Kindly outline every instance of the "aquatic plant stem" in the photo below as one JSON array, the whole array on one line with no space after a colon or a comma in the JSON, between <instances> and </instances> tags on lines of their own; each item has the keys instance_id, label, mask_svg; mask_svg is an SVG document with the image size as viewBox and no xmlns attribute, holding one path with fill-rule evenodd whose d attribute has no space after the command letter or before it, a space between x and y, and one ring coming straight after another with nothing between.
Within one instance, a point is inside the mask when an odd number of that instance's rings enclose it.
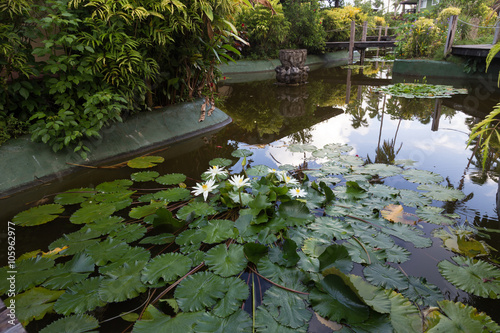
<instances>
[{"instance_id":1,"label":"aquatic plant stem","mask_svg":"<svg viewBox=\"0 0 500 333\"><path fill-rule=\"evenodd\" d=\"M249 265L249 269L258 276L265 280L273 285L285 290L296 293L305 295L309 295L309 293L303 292L288 288L284 286L278 284L261 275L255 270L251 267Z\"/></svg>"},{"instance_id":2,"label":"aquatic plant stem","mask_svg":"<svg viewBox=\"0 0 500 333\"><path fill-rule=\"evenodd\" d=\"M354 236L351 237L364 249L364 250L367 255L368 259L368 263L370 266L371 262L372 264L370 256L367 250L363 244Z\"/></svg>"},{"instance_id":3,"label":"aquatic plant stem","mask_svg":"<svg viewBox=\"0 0 500 333\"><path fill-rule=\"evenodd\" d=\"M255 287L254 274L252 274L252 332L254 333L255 331Z\"/></svg>"},{"instance_id":4,"label":"aquatic plant stem","mask_svg":"<svg viewBox=\"0 0 500 333\"><path fill-rule=\"evenodd\" d=\"M167 288L158 295L150 304L154 304L161 298L176 286L184 279L188 276L195 273L196 272L204 266L206 264L203 262L197 266L187 273L181 278Z\"/></svg>"}]
</instances>

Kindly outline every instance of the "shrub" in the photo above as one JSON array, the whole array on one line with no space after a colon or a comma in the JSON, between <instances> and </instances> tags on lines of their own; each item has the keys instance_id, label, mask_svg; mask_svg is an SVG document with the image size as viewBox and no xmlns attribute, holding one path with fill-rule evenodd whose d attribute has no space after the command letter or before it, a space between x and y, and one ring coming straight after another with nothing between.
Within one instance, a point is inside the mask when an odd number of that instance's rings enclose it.
<instances>
[{"instance_id":1,"label":"shrub","mask_svg":"<svg viewBox=\"0 0 500 333\"><path fill-rule=\"evenodd\" d=\"M461 9L456 7L450 7L443 9L439 14L437 20L440 23L447 23L449 18L454 15L458 16L461 12Z\"/></svg>"},{"instance_id":2,"label":"shrub","mask_svg":"<svg viewBox=\"0 0 500 333\"><path fill-rule=\"evenodd\" d=\"M349 40L350 34L350 24L353 19L357 25L361 25L368 17L368 15L364 13L358 8L350 6L347 6L343 8L336 8L322 11L322 23L327 35L326 39L329 41L344 41Z\"/></svg>"},{"instance_id":3,"label":"shrub","mask_svg":"<svg viewBox=\"0 0 500 333\"><path fill-rule=\"evenodd\" d=\"M427 19L422 17L412 23L409 23L404 26L397 39L397 43L396 54L403 58L428 57L432 56L435 51L442 43L444 38L443 31L436 25L432 19Z\"/></svg>"},{"instance_id":4,"label":"shrub","mask_svg":"<svg viewBox=\"0 0 500 333\"><path fill-rule=\"evenodd\" d=\"M253 8L244 7L237 17L236 23L241 31L240 34L245 34L251 47L242 49L242 54L248 56L253 55L259 57L276 57L279 49L285 47L285 43L290 30L291 23L286 20L281 4L276 0L270 0L271 3L276 12L274 15L269 9L262 6L257 6Z\"/></svg>"}]
</instances>

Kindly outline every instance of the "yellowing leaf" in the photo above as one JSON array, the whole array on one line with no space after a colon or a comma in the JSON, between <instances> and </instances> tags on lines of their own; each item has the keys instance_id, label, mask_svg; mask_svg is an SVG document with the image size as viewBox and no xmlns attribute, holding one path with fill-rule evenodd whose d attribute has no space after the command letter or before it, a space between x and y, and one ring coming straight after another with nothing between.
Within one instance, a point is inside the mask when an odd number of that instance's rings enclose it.
<instances>
[{"instance_id":1,"label":"yellowing leaf","mask_svg":"<svg viewBox=\"0 0 500 333\"><path fill-rule=\"evenodd\" d=\"M396 205L392 204L385 207L381 212L383 218L392 222L398 223L409 224L414 225L418 220L418 216L404 212L403 205Z\"/></svg>"}]
</instances>

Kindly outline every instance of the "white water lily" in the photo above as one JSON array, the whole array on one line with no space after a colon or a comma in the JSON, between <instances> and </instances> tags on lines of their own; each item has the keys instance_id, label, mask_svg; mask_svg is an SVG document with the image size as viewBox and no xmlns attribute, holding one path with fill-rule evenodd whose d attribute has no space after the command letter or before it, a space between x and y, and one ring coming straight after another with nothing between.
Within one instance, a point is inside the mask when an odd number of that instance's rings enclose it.
<instances>
[{"instance_id":1,"label":"white water lily","mask_svg":"<svg viewBox=\"0 0 500 333\"><path fill-rule=\"evenodd\" d=\"M228 171L224 170L224 167L220 167L216 165L211 167L204 173L208 175L209 179L214 179L218 176L227 174L227 172Z\"/></svg>"},{"instance_id":2,"label":"white water lily","mask_svg":"<svg viewBox=\"0 0 500 333\"><path fill-rule=\"evenodd\" d=\"M290 196L298 198L304 197L308 194L307 193L306 191L301 189L297 187L296 188L290 189L288 193L289 193Z\"/></svg>"},{"instance_id":3,"label":"white water lily","mask_svg":"<svg viewBox=\"0 0 500 333\"><path fill-rule=\"evenodd\" d=\"M196 196L203 194L203 195L205 202L207 198L209 193L218 187L218 185L215 185L215 181L212 179L202 184L198 183L192 188L195 189L191 192Z\"/></svg>"},{"instance_id":4,"label":"white water lily","mask_svg":"<svg viewBox=\"0 0 500 333\"><path fill-rule=\"evenodd\" d=\"M249 186L250 184L250 179L243 176L237 175L233 175L229 181L229 183L239 189L240 188L244 186Z\"/></svg>"},{"instance_id":5,"label":"white water lily","mask_svg":"<svg viewBox=\"0 0 500 333\"><path fill-rule=\"evenodd\" d=\"M277 174L280 180L281 181L285 182L286 185L298 185L299 183L296 179L288 175L286 171L282 172Z\"/></svg>"}]
</instances>

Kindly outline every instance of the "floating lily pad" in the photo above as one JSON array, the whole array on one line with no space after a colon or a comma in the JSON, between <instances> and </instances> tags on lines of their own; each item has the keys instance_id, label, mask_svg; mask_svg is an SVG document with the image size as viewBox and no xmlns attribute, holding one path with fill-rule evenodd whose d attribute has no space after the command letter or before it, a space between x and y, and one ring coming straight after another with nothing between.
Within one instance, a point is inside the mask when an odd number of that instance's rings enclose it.
<instances>
[{"instance_id":1,"label":"floating lily pad","mask_svg":"<svg viewBox=\"0 0 500 333\"><path fill-rule=\"evenodd\" d=\"M178 188L173 188L166 190L160 191L154 194L153 196L155 200L163 200L167 202L171 202L184 201L190 198L191 196L190 192L188 189L182 188L176 187Z\"/></svg>"},{"instance_id":2,"label":"floating lily pad","mask_svg":"<svg viewBox=\"0 0 500 333\"><path fill-rule=\"evenodd\" d=\"M107 277L101 281L98 292L100 299L106 302L119 302L136 297L147 290L146 286L141 280L141 272L146 264L146 261L134 261L136 262L126 263L114 270L106 272Z\"/></svg>"},{"instance_id":3,"label":"floating lily pad","mask_svg":"<svg viewBox=\"0 0 500 333\"><path fill-rule=\"evenodd\" d=\"M148 263L142 272L141 280L146 283L155 285L161 279L166 282L170 282L175 279L186 274L190 270L192 263L191 259L179 253L167 253L155 257Z\"/></svg>"},{"instance_id":4,"label":"floating lily pad","mask_svg":"<svg viewBox=\"0 0 500 333\"><path fill-rule=\"evenodd\" d=\"M458 288L477 296L491 298L495 299L500 298L500 270L496 267L484 261L458 256L452 257L452 259L458 266L454 265L450 261L446 260L441 261L438 265L439 271L447 280Z\"/></svg>"},{"instance_id":5,"label":"floating lily pad","mask_svg":"<svg viewBox=\"0 0 500 333\"><path fill-rule=\"evenodd\" d=\"M303 326L312 318L312 313L307 309L303 299L299 295L274 286L266 291L262 302L265 306L267 310L276 321L285 326L293 328L298 328Z\"/></svg>"},{"instance_id":6,"label":"floating lily pad","mask_svg":"<svg viewBox=\"0 0 500 333\"><path fill-rule=\"evenodd\" d=\"M442 176L433 172L427 171L426 170L408 169L403 172L403 177L407 180L414 183L427 184L440 183L444 180Z\"/></svg>"},{"instance_id":7,"label":"floating lily pad","mask_svg":"<svg viewBox=\"0 0 500 333\"><path fill-rule=\"evenodd\" d=\"M227 289L224 297L217 302L213 309L213 314L220 317L227 317L237 311L241 306L242 302L246 300L250 294L249 290L249 286L244 281L239 278L235 277L230 277L225 279L224 283Z\"/></svg>"},{"instance_id":8,"label":"floating lily pad","mask_svg":"<svg viewBox=\"0 0 500 333\"><path fill-rule=\"evenodd\" d=\"M452 86L442 85L435 85L419 83L395 83L397 84L380 87L375 88L375 91L385 93L396 97L415 98L451 98L451 96L458 94L466 94L468 93L467 89L452 88Z\"/></svg>"},{"instance_id":9,"label":"floating lily pad","mask_svg":"<svg viewBox=\"0 0 500 333\"><path fill-rule=\"evenodd\" d=\"M14 216L12 221L17 225L24 226L33 226L43 224L51 221L55 219L64 211L64 207L59 204L48 204L31 208L18 214Z\"/></svg>"},{"instance_id":10,"label":"floating lily pad","mask_svg":"<svg viewBox=\"0 0 500 333\"><path fill-rule=\"evenodd\" d=\"M162 163L164 160L164 158L159 156L141 156L143 157L138 157L127 162L127 165L131 168L140 168L138 169L145 168L150 168L155 166L159 163Z\"/></svg>"},{"instance_id":11,"label":"floating lily pad","mask_svg":"<svg viewBox=\"0 0 500 333\"><path fill-rule=\"evenodd\" d=\"M463 192L454 188L446 187L434 184L430 184L428 185L420 185L416 188L424 191L429 191L422 194L435 200L446 201L451 201L460 200L466 197Z\"/></svg>"},{"instance_id":12,"label":"floating lily pad","mask_svg":"<svg viewBox=\"0 0 500 333\"><path fill-rule=\"evenodd\" d=\"M223 158L216 158L209 161L209 163L210 166L216 166L227 167L233 164L233 161L229 159Z\"/></svg>"},{"instance_id":13,"label":"floating lily pad","mask_svg":"<svg viewBox=\"0 0 500 333\"><path fill-rule=\"evenodd\" d=\"M57 194L54 198L54 203L62 205L68 205L81 203L87 200L94 195L96 191L92 188L82 188L76 189L69 190L65 192Z\"/></svg>"},{"instance_id":14,"label":"floating lily pad","mask_svg":"<svg viewBox=\"0 0 500 333\"><path fill-rule=\"evenodd\" d=\"M131 174L131 179L134 181L139 182L143 182L152 181L156 179L159 175L159 173L155 171L141 171L143 172L138 172Z\"/></svg>"},{"instance_id":15,"label":"floating lily pad","mask_svg":"<svg viewBox=\"0 0 500 333\"><path fill-rule=\"evenodd\" d=\"M16 316L21 323L25 326L33 320L41 320L47 313L51 313L56 300L64 293L64 290L50 290L40 287L35 287L21 294L17 294L14 298L9 298L4 301L6 305L10 306L12 299L15 301Z\"/></svg>"},{"instance_id":16,"label":"floating lily pad","mask_svg":"<svg viewBox=\"0 0 500 333\"><path fill-rule=\"evenodd\" d=\"M80 283L69 288L66 291L57 301L54 308L57 313L67 315L74 313L78 314L93 310L98 307L107 304L99 298L99 287L104 278L102 277L92 277L92 278L85 280Z\"/></svg>"},{"instance_id":17,"label":"floating lily pad","mask_svg":"<svg viewBox=\"0 0 500 333\"><path fill-rule=\"evenodd\" d=\"M205 262L213 272L223 277L228 277L236 274L242 271L247 265L247 260L244 254L243 250L243 246L236 244L232 244L228 247L224 244L220 244L211 249L206 253Z\"/></svg>"},{"instance_id":18,"label":"floating lily pad","mask_svg":"<svg viewBox=\"0 0 500 333\"><path fill-rule=\"evenodd\" d=\"M179 306L184 312L191 311L199 311L216 304L218 300L223 298L225 295L226 286L224 284L225 279L213 273L205 271L190 275L180 282L175 291L174 296Z\"/></svg>"},{"instance_id":19,"label":"floating lily pad","mask_svg":"<svg viewBox=\"0 0 500 333\"><path fill-rule=\"evenodd\" d=\"M238 157L239 158L244 157L248 157L253 155L253 152L249 151L251 150L243 149L238 149L234 151L230 154L234 157Z\"/></svg>"},{"instance_id":20,"label":"floating lily pad","mask_svg":"<svg viewBox=\"0 0 500 333\"><path fill-rule=\"evenodd\" d=\"M101 204L92 204L81 208L74 213L70 218L70 222L77 224L81 224L93 222L110 216L115 212L116 208L114 204L108 203Z\"/></svg>"},{"instance_id":21,"label":"floating lily pad","mask_svg":"<svg viewBox=\"0 0 500 333\"><path fill-rule=\"evenodd\" d=\"M183 174L177 173L171 173L173 174L169 174L161 176L156 179L156 182L163 185L176 185L185 181L187 177Z\"/></svg>"},{"instance_id":22,"label":"floating lily pad","mask_svg":"<svg viewBox=\"0 0 500 333\"><path fill-rule=\"evenodd\" d=\"M97 319L89 315L82 314L62 318L52 323L40 331L39 333L84 333L89 332L94 329L99 327L99 323Z\"/></svg>"},{"instance_id":23,"label":"floating lily pad","mask_svg":"<svg viewBox=\"0 0 500 333\"><path fill-rule=\"evenodd\" d=\"M408 288L409 284L407 279L404 274L400 271L390 266L383 265L377 264L372 264L372 265L365 267L363 272L368 282L369 282L376 286L380 286L384 288L389 289L403 290Z\"/></svg>"}]
</instances>

